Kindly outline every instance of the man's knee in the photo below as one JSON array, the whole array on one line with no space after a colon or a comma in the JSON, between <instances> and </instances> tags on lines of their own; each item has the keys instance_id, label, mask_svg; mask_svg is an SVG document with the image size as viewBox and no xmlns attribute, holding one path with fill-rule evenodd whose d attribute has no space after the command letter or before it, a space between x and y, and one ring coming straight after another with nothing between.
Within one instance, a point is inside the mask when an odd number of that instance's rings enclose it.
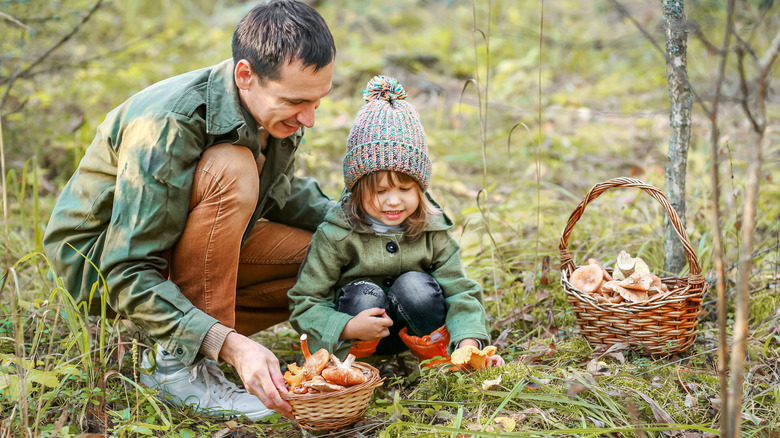
<instances>
[{"instance_id":1,"label":"man's knee","mask_svg":"<svg viewBox=\"0 0 780 438\"><path fill-rule=\"evenodd\" d=\"M256 161L250 149L244 146L224 143L210 147L204 151L200 158L197 171L209 175L211 180L215 183L214 189L219 191L222 197L236 203L240 207L254 208L257 202L259 191L259 175ZM208 179L203 177L204 182Z\"/></svg>"}]
</instances>

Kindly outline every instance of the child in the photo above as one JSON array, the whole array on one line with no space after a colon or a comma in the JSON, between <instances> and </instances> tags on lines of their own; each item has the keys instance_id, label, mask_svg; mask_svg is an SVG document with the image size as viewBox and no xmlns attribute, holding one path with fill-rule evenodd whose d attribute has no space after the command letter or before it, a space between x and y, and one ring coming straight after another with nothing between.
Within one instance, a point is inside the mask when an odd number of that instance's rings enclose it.
<instances>
[{"instance_id":1,"label":"child","mask_svg":"<svg viewBox=\"0 0 780 438\"><path fill-rule=\"evenodd\" d=\"M409 348L421 360L442 356L448 359L448 352L467 345L481 347L488 342L480 285L466 276L459 257L460 247L448 230L453 224L427 192L431 169L424 132L415 109L405 101L406 93L396 79L378 75L370 80L364 93L365 104L358 114L347 140L347 151L343 164L346 187L339 204L331 210L314 234L296 284L288 293L291 311L290 322L298 332L307 334L311 352L324 348L342 358L351 353L363 358L374 354L396 354ZM488 356L489 367L505 363L499 355Z\"/></svg>"}]
</instances>

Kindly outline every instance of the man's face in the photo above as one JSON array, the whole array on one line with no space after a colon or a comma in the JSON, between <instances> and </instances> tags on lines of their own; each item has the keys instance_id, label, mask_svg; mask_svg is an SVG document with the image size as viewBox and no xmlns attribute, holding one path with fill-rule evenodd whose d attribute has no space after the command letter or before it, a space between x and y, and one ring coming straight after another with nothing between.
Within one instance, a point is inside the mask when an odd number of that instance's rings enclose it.
<instances>
[{"instance_id":1,"label":"man's face","mask_svg":"<svg viewBox=\"0 0 780 438\"><path fill-rule=\"evenodd\" d=\"M240 60L235 67L235 79L242 105L254 116L258 124L262 126L275 138L284 138L290 136L302 126L313 127L315 122L315 110L319 105L322 98L330 92L334 66L333 62L315 72L314 65L304 68L301 60L284 64L281 69L281 77L277 80L270 80L262 85L246 60Z\"/></svg>"}]
</instances>

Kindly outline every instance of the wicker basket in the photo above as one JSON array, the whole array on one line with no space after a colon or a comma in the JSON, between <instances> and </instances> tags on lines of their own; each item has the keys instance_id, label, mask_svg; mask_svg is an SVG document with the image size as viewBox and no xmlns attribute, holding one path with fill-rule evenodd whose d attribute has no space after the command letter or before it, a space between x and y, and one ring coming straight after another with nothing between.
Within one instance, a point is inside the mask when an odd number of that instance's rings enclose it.
<instances>
[{"instance_id":1,"label":"wicker basket","mask_svg":"<svg viewBox=\"0 0 780 438\"><path fill-rule=\"evenodd\" d=\"M361 369L367 378L366 382L346 388L337 392L312 394L295 394L291 392L282 394L282 398L288 401L292 407L292 412L301 428L316 430L336 429L350 425L358 421L363 417L375 388L381 385L384 379L379 377L379 371L371 365L361 362L354 362L353 367Z\"/></svg>"},{"instance_id":2,"label":"wicker basket","mask_svg":"<svg viewBox=\"0 0 780 438\"><path fill-rule=\"evenodd\" d=\"M569 302L573 306L581 333L594 348L600 345L608 346L618 343L627 343L632 348L642 346L645 354L656 356L685 352L693 345L697 332L698 319L702 311L702 298L707 286L695 253L675 211L660 190L637 179L625 178L616 178L595 185L587 194L571 215L561 237L560 250L562 275L561 281ZM645 302L601 303L596 299L572 286L568 279L575 269L568 247L569 238L573 228L582 215L586 206L605 191L613 187L639 188L660 202L669 216L679 238L683 244L689 266L689 275L685 278L672 277L660 279L670 288L667 292L656 294Z\"/></svg>"}]
</instances>

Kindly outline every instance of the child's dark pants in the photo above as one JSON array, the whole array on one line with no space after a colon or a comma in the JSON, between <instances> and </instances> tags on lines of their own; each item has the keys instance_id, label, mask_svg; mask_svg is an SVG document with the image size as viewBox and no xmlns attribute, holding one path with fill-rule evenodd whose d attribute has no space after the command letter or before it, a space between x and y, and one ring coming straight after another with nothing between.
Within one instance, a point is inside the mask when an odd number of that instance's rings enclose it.
<instances>
[{"instance_id":1,"label":"child's dark pants","mask_svg":"<svg viewBox=\"0 0 780 438\"><path fill-rule=\"evenodd\" d=\"M397 334L404 327L408 327L409 334L417 336L428 335L445 324L446 310L445 301L440 286L432 276L421 272L410 271L396 278L386 293L380 286L368 281L356 281L341 288L335 310L354 316L364 310L375 307L383 308L394 323L390 330L390 335L382 339L375 353L389 355L408 350Z\"/></svg>"}]
</instances>

